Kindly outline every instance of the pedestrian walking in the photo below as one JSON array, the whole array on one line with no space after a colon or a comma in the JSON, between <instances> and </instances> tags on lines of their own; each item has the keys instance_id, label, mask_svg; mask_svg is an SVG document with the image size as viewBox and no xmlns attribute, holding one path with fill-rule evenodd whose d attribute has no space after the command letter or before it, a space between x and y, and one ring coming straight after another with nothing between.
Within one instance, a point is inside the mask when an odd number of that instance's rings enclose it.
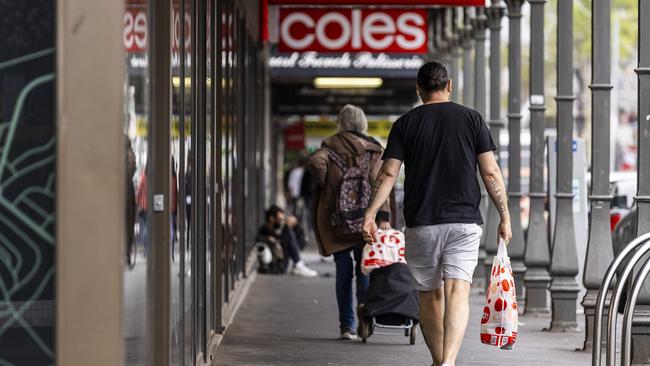
<instances>
[{"instance_id":1,"label":"pedestrian walking","mask_svg":"<svg viewBox=\"0 0 650 366\"><path fill-rule=\"evenodd\" d=\"M478 261L478 253L483 221L479 210L480 190L477 178L477 165L488 192L501 217L498 235L508 242L511 237L510 219L504 182L494 156L495 147L485 122L479 113L449 100L453 85L445 67L437 62L427 62L418 72L416 89L423 103L400 117L392 127L383 157L384 161L374 186L371 203L365 215L363 230L365 240L370 242L376 229L375 216L387 199L396 180L402 163L405 163L404 212L406 227L406 260L412 272L420 298L420 324L435 365L453 366L463 339L469 316L469 296L473 273Z\"/></svg>"},{"instance_id":2,"label":"pedestrian walking","mask_svg":"<svg viewBox=\"0 0 650 366\"><path fill-rule=\"evenodd\" d=\"M368 285L368 277L361 272L360 264L363 245L362 229L364 214L370 201L371 187L379 173L383 148L379 142L366 135L368 123L364 112L356 106L346 105L339 113L337 121L338 133L324 140L320 149L310 157L308 165L317 183L312 212L314 233L322 256L333 255L336 267L336 293L339 312L340 338L348 340L356 339L356 320L352 292L352 281L356 276L356 298L358 307L363 304ZM387 195L375 211L380 226L386 229L390 228L390 206Z\"/></svg>"}]
</instances>

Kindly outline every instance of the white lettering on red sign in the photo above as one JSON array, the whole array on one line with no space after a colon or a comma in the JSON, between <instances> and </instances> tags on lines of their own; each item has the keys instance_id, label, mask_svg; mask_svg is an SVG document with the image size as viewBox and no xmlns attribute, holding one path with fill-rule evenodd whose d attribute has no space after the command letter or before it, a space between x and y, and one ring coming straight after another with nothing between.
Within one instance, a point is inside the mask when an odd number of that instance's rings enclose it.
<instances>
[{"instance_id":1,"label":"white lettering on red sign","mask_svg":"<svg viewBox=\"0 0 650 366\"><path fill-rule=\"evenodd\" d=\"M129 9L124 13L123 41L125 49L130 52L142 52L146 50L147 40L147 16L145 10L136 8L134 9Z\"/></svg>"},{"instance_id":2,"label":"white lettering on red sign","mask_svg":"<svg viewBox=\"0 0 650 366\"><path fill-rule=\"evenodd\" d=\"M280 33L279 48L280 52L303 51L336 52L351 52L360 51L406 53L427 53L427 14L425 9L404 10L390 9L383 10L363 9L296 9L288 8L280 10Z\"/></svg>"}]
</instances>

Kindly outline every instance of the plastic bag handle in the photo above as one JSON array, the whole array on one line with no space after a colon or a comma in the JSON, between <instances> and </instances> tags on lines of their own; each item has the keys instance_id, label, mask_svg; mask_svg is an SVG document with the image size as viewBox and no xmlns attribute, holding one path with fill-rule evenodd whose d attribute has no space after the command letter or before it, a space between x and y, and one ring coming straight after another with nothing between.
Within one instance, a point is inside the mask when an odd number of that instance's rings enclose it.
<instances>
[{"instance_id":1,"label":"plastic bag handle","mask_svg":"<svg viewBox=\"0 0 650 366\"><path fill-rule=\"evenodd\" d=\"M498 248L497 257L502 258L508 257L505 240L503 238L499 238L499 244Z\"/></svg>"}]
</instances>

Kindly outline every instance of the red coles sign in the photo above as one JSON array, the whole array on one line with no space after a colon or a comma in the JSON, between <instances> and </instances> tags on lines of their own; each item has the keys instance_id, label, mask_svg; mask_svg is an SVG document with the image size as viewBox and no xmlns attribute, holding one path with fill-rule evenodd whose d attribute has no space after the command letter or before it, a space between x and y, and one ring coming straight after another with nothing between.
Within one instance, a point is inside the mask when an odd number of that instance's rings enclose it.
<instances>
[{"instance_id":1,"label":"red coles sign","mask_svg":"<svg viewBox=\"0 0 650 366\"><path fill-rule=\"evenodd\" d=\"M303 9L288 8L280 10L280 27L279 52L306 51L331 52L358 52L362 51L400 53L427 53L427 12L423 9L404 10L392 9L377 10L369 9Z\"/></svg>"}]
</instances>

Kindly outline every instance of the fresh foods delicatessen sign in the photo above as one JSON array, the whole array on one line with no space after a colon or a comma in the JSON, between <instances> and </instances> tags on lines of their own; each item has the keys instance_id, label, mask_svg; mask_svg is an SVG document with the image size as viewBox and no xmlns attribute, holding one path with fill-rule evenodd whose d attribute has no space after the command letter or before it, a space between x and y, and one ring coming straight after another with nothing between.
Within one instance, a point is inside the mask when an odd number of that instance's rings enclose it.
<instances>
[{"instance_id":1,"label":"fresh foods delicatessen sign","mask_svg":"<svg viewBox=\"0 0 650 366\"><path fill-rule=\"evenodd\" d=\"M308 51L327 52L362 52L413 53L423 54L427 52L427 12L423 9L404 10L400 9L309 9L284 8L280 10L279 48L280 52Z\"/></svg>"}]
</instances>

